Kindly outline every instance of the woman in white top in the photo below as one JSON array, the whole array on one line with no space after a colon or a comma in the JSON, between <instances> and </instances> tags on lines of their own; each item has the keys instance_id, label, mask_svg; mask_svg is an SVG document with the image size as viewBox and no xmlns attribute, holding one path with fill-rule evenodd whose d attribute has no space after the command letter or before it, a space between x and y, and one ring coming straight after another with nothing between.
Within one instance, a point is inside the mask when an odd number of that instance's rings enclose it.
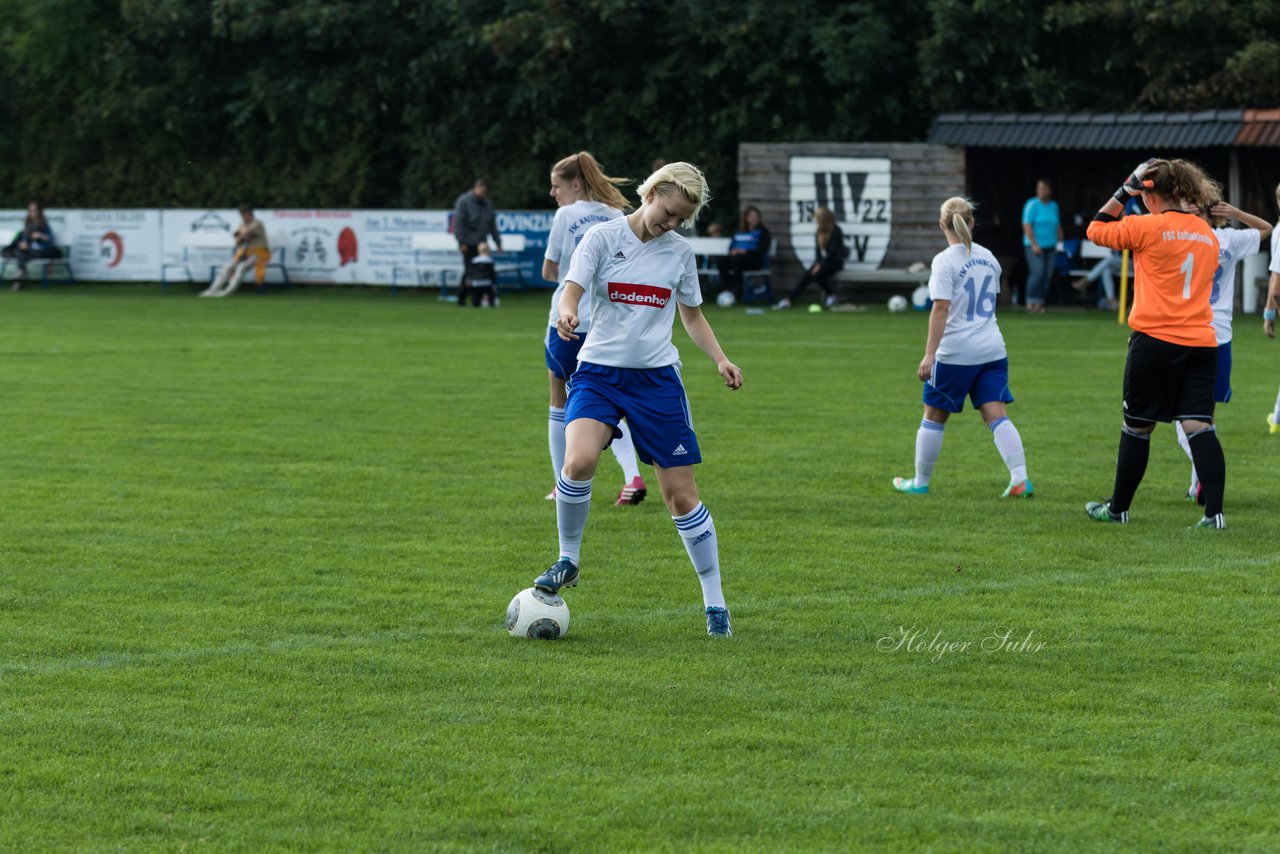
<instances>
[{"instance_id":1,"label":"woman in white top","mask_svg":"<svg viewBox=\"0 0 1280 854\"><path fill-rule=\"evenodd\" d=\"M583 151L559 160L552 169L550 194L559 204L547 243L542 271L543 279L558 282L552 298L549 322L544 341L545 359L549 374L550 392L548 439L554 477L558 477L563 467L565 450L564 409L566 398L566 382L578 365L578 354L590 324L590 307L588 302L582 308L579 340L561 341L555 330L559 302L573 252L592 227L622 216L628 202L617 187L629 180L608 177L591 153ZM624 472L624 484L614 506L638 504L646 497L647 489L639 470L634 448L624 422L618 426L623 435L611 444L614 455ZM555 501L554 487L546 499Z\"/></svg>"},{"instance_id":2,"label":"woman in white top","mask_svg":"<svg viewBox=\"0 0 1280 854\"><path fill-rule=\"evenodd\" d=\"M721 587L717 537L711 516L699 499L692 465L702 461L681 379L679 355L671 340L676 307L690 339L714 361L728 388L737 390L742 384L742 371L727 359L700 308L702 298L693 250L675 229L692 225L709 196L703 173L688 163L662 165L638 190L643 204L628 216L594 226L574 253L559 304L556 333L564 341L578 340L583 298L591 300L592 329L579 354L580 364L567 387L565 463L556 487L560 558L533 583L553 593L578 583L582 537L588 513L592 481L600 455L625 416L641 461L653 465L661 491L701 583L708 634L725 637L733 634Z\"/></svg>"},{"instance_id":3,"label":"woman in white top","mask_svg":"<svg viewBox=\"0 0 1280 854\"><path fill-rule=\"evenodd\" d=\"M933 302L924 357L916 372L924 384L924 414L917 434L914 478L894 478L893 485L900 493L927 494L934 466L940 452L945 424L951 414L962 411L966 395L979 410L1011 475L1002 497L1030 497L1035 490L1027 476L1025 455L1020 435L1007 416L1005 404L1013 401L1008 384L1008 362L1004 342L995 318L995 308L1000 287L1001 268L991 252L972 241L973 206L966 198L952 197L942 205L939 225L949 246L933 258L929 289Z\"/></svg>"},{"instance_id":4,"label":"woman in white top","mask_svg":"<svg viewBox=\"0 0 1280 854\"><path fill-rule=\"evenodd\" d=\"M1213 315L1212 323L1217 343L1217 369L1214 388L1214 403L1228 403L1231 397L1232 329L1235 289L1235 270L1239 261L1260 251L1261 242L1271 234L1271 225L1264 219L1244 212L1217 198L1207 209L1199 212L1202 219L1209 223L1219 244L1218 264L1213 281L1210 298ZM1204 498L1193 459L1187 499L1204 505ZM1181 421L1175 421L1177 440L1188 457L1192 456L1191 448ZM1226 228L1228 220L1236 220L1245 224L1245 229Z\"/></svg>"}]
</instances>

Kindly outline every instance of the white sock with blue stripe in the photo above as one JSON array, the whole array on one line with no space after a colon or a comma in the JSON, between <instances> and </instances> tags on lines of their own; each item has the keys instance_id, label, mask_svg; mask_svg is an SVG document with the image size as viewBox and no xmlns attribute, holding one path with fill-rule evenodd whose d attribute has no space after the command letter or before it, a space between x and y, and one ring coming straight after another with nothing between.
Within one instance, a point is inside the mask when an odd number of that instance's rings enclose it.
<instances>
[{"instance_id":1,"label":"white sock with blue stripe","mask_svg":"<svg viewBox=\"0 0 1280 854\"><path fill-rule=\"evenodd\" d=\"M928 486L941 449L945 424L926 419L922 419L916 438L915 474L914 483L918 486Z\"/></svg>"},{"instance_id":2,"label":"white sock with blue stripe","mask_svg":"<svg viewBox=\"0 0 1280 854\"><path fill-rule=\"evenodd\" d=\"M1011 483L1016 483L1027 479L1027 471L1025 454L1021 438L1016 428L1007 417L1001 417L992 422L989 426L996 446L1010 473Z\"/></svg>"},{"instance_id":3,"label":"white sock with blue stripe","mask_svg":"<svg viewBox=\"0 0 1280 854\"><path fill-rule=\"evenodd\" d=\"M636 478L640 477L640 473L636 454L628 424L624 420L619 422L618 427L622 434L621 438L614 439L610 446L617 461L623 470L625 483L630 483Z\"/></svg>"},{"instance_id":4,"label":"white sock with blue stripe","mask_svg":"<svg viewBox=\"0 0 1280 854\"><path fill-rule=\"evenodd\" d=\"M704 505L700 501L695 508L685 515L673 518L701 584L705 607L726 607L722 591L718 555L718 542L713 520Z\"/></svg>"},{"instance_id":5,"label":"white sock with blue stripe","mask_svg":"<svg viewBox=\"0 0 1280 854\"><path fill-rule=\"evenodd\" d=\"M557 522L561 557L567 558L576 566L580 566L580 555L582 538L590 507L592 480L578 481L568 478L562 471L557 481L556 492Z\"/></svg>"},{"instance_id":6,"label":"white sock with blue stripe","mask_svg":"<svg viewBox=\"0 0 1280 854\"><path fill-rule=\"evenodd\" d=\"M563 470L566 445L564 417L566 410L562 407L549 406L548 432L549 447L554 477L558 478Z\"/></svg>"}]
</instances>

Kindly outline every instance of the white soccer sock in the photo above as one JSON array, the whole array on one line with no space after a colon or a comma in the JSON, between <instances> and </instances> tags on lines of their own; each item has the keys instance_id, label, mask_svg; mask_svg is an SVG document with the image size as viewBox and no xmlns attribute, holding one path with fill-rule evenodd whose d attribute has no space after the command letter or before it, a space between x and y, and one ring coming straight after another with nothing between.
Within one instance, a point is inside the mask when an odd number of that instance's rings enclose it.
<instances>
[{"instance_id":1,"label":"white soccer sock","mask_svg":"<svg viewBox=\"0 0 1280 854\"><path fill-rule=\"evenodd\" d=\"M640 477L639 467L635 450L628 424L624 420L619 422L618 427L622 434L621 438L614 439L610 446L617 461L624 471L625 482L630 483L636 478Z\"/></svg>"},{"instance_id":2,"label":"white soccer sock","mask_svg":"<svg viewBox=\"0 0 1280 854\"><path fill-rule=\"evenodd\" d=\"M713 520L704 505L700 501L695 508L685 515L673 518L701 584L705 607L726 607L722 590L718 554L718 542Z\"/></svg>"},{"instance_id":3,"label":"white soccer sock","mask_svg":"<svg viewBox=\"0 0 1280 854\"><path fill-rule=\"evenodd\" d=\"M558 478L563 469L566 444L564 419L565 411L563 407L549 406L548 431L549 448L553 470L553 477Z\"/></svg>"},{"instance_id":4,"label":"white soccer sock","mask_svg":"<svg viewBox=\"0 0 1280 854\"><path fill-rule=\"evenodd\" d=\"M926 419L922 419L916 438L915 474L914 483L919 486L925 486L929 485L932 473L942 445L945 424Z\"/></svg>"},{"instance_id":5,"label":"white soccer sock","mask_svg":"<svg viewBox=\"0 0 1280 854\"><path fill-rule=\"evenodd\" d=\"M1009 470L1012 484L1027 479L1027 471L1025 454L1021 438L1016 428L1007 417L1001 417L989 425L996 447Z\"/></svg>"},{"instance_id":6,"label":"white soccer sock","mask_svg":"<svg viewBox=\"0 0 1280 854\"><path fill-rule=\"evenodd\" d=\"M1178 421L1175 424L1177 440L1183 450L1192 461L1190 490L1195 491L1199 485L1199 480L1191 450L1182 422Z\"/></svg>"},{"instance_id":7,"label":"white soccer sock","mask_svg":"<svg viewBox=\"0 0 1280 854\"><path fill-rule=\"evenodd\" d=\"M568 478L562 471L556 485L557 522L560 547L560 556L568 558L576 566L580 566L580 555L582 538L589 511L592 486L592 480L578 481Z\"/></svg>"},{"instance_id":8,"label":"white soccer sock","mask_svg":"<svg viewBox=\"0 0 1280 854\"><path fill-rule=\"evenodd\" d=\"M1280 392L1278 392L1275 407L1273 414L1273 423L1277 423L1280 424Z\"/></svg>"}]
</instances>

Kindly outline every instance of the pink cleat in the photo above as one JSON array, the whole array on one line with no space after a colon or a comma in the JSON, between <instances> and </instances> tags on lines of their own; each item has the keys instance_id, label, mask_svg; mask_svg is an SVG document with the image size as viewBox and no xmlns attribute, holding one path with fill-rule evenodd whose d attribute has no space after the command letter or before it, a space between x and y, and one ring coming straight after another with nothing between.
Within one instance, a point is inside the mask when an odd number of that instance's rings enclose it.
<instances>
[{"instance_id":1,"label":"pink cleat","mask_svg":"<svg viewBox=\"0 0 1280 854\"><path fill-rule=\"evenodd\" d=\"M624 485L614 506L622 506L639 504L647 495L647 488L642 477L637 476L630 482Z\"/></svg>"}]
</instances>

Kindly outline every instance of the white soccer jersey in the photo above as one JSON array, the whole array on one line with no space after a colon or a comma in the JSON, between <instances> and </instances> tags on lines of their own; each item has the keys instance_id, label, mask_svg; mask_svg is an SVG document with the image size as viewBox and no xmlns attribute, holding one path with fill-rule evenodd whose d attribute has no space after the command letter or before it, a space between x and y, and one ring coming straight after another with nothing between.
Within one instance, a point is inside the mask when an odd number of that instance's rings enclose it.
<instances>
[{"instance_id":1,"label":"white soccer jersey","mask_svg":"<svg viewBox=\"0 0 1280 854\"><path fill-rule=\"evenodd\" d=\"M1269 268L1269 272L1280 274L1280 223L1277 223L1277 227L1273 229L1271 237L1271 254Z\"/></svg>"},{"instance_id":2,"label":"white soccer jersey","mask_svg":"<svg viewBox=\"0 0 1280 854\"><path fill-rule=\"evenodd\" d=\"M969 365L982 364L1007 357L1005 345L995 318L995 307L1000 288L1001 267L990 250L974 243L971 255L967 255L964 244L954 244L933 258L929 287L930 297L935 300L950 300L950 306L943 334L936 356L938 361L955 365Z\"/></svg>"},{"instance_id":3,"label":"white soccer jersey","mask_svg":"<svg viewBox=\"0 0 1280 854\"><path fill-rule=\"evenodd\" d=\"M1260 252L1260 232L1255 229L1214 228L1213 232L1219 243L1219 259L1211 290L1212 322L1215 332L1217 344L1221 345L1231 341L1235 286L1235 272L1237 264L1243 258Z\"/></svg>"},{"instance_id":4,"label":"white soccer jersey","mask_svg":"<svg viewBox=\"0 0 1280 854\"><path fill-rule=\"evenodd\" d=\"M623 216L621 211L599 202L581 200L558 208L555 214L544 257L559 266L559 281L552 297L549 324L554 327L559 317L559 303L567 276L571 257L589 229L597 225ZM589 296L585 294L579 305L579 334L585 334L590 326L591 307Z\"/></svg>"},{"instance_id":5,"label":"white soccer jersey","mask_svg":"<svg viewBox=\"0 0 1280 854\"><path fill-rule=\"evenodd\" d=\"M694 308L703 302L693 252L686 239L671 231L642 243L624 217L593 227L572 256L567 279L582 286L592 301L594 320L592 330L580 352L579 361L620 368L655 368L676 364L680 357L671 337L677 302Z\"/></svg>"}]
</instances>

